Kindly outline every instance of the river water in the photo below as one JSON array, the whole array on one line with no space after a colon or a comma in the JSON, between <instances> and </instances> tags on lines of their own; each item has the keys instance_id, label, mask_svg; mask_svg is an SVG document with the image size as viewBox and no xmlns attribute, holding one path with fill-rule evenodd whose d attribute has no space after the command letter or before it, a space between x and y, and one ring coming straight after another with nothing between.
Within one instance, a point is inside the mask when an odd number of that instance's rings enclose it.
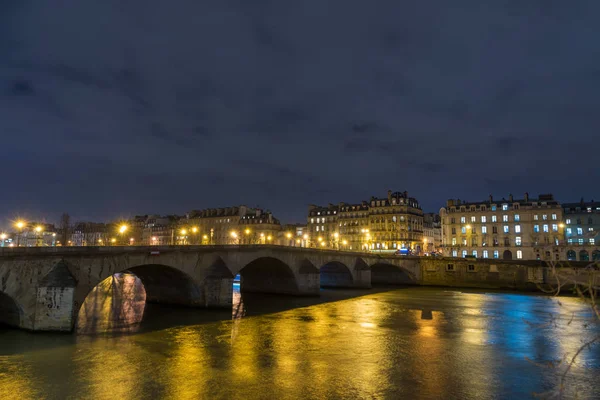
<instances>
[{"instance_id":1,"label":"river water","mask_svg":"<svg viewBox=\"0 0 600 400\"><path fill-rule=\"evenodd\" d=\"M130 323L120 314L118 328L106 334L107 323L78 327L79 334L46 334L7 329L0 330L0 399L147 399L152 398L197 399L529 399L534 392L545 392L556 388L563 367L549 368L547 362L573 354L581 344L600 332L588 308L577 298L554 299L540 296L424 288L397 288L366 291L342 290L323 290L320 298L300 298L279 296L235 294L234 311L176 308L154 305L146 305L142 324ZM570 371L566 383L566 398L600 399L600 345L582 352ZM106 312L106 303L98 302L100 313ZM132 314L141 315L139 308L130 307ZM134 306L139 304L139 298L131 296Z\"/></svg>"}]
</instances>

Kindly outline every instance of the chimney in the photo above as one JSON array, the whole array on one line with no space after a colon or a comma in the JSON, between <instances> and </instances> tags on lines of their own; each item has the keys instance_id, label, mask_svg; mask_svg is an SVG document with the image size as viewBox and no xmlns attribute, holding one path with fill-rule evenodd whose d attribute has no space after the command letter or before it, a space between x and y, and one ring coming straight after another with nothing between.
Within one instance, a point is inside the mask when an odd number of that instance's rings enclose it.
<instances>
[{"instance_id":1,"label":"chimney","mask_svg":"<svg viewBox=\"0 0 600 400\"><path fill-rule=\"evenodd\" d=\"M528 192L525 192L525 194L524 198L525 202L529 202L529 196Z\"/></svg>"},{"instance_id":2,"label":"chimney","mask_svg":"<svg viewBox=\"0 0 600 400\"><path fill-rule=\"evenodd\" d=\"M509 202L513 202L513 195L511 194L509 194Z\"/></svg>"},{"instance_id":3,"label":"chimney","mask_svg":"<svg viewBox=\"0 0 600 400\"><path fill-rule=\"evenodd\" d=\"M493 201L493 197L491 193L489 196L489 200L491 204Z\"/></svg>"},{"instance_id":4,"label":"chimney","mask_svg":"<svg viewBox=\"0 0 600 400\"><path fill-rule=\"evenodd\" d=\"M388 203L391 204L392 192L391 190L388 190L387 195Z\"/></svg>"}]
</instances>

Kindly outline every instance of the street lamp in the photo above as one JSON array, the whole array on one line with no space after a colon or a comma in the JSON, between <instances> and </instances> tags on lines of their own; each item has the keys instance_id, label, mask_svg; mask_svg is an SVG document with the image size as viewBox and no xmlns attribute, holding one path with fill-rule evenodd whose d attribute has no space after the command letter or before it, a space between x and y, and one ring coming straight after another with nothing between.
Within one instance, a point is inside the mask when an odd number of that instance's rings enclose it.
<instances>
[{"instance_id":1,"label":"street lamp","mask_svg":"<svg viewBox=\"0 0 600 400\"><path fill-rule=\"evenodd\" d=\"M230 235L232 237L234 244L235 242L235 240L238 239L238 234L236 233L238 232L232 231L231 230ZM239 244L239 240L238 240L238 244Z\"/></svg>"},{"instance_id":2,"label":"street lamp","mask_svg":"<svg viewBox=\"0 0 600 400\"><path fill-rule=\"evenodd\" d=\"M26 223L23 221L20 220L15 223L15 227L16 227L18 231L17 234L17 242L16 246L19 247L20 243L20 237L22 229L25 227Z\"/></svg>"},{"instance_id":3,"label":"street lamp","mask_svg":"<svg viewBox=\"0 0 600 400\"><path fill-rule=\"evenodd\" d=\"M42 231L43 230L42 226L39 225L34 228L34 229L36 233L35 237L36 241L35 247L40 246L40 239L39 235Z\"/></svg>"},{"instance_id":4,"label":"street lamp","mask_svg":"<svg viewBox=\"0 0 600 400\"><path fill-rule=\"evenodd\" d=\"M118 230L121 240L120 239L121 243L123 241L123 237L124 233L128 230L128 226L125 224L121 224Z\"/></svg>"}]
</instances>

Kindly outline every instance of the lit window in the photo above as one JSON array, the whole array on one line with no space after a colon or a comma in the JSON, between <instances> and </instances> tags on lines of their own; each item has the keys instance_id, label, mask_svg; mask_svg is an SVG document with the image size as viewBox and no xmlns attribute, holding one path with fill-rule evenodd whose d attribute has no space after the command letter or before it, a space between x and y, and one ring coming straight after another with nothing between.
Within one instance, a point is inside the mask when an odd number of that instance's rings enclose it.
<instances>
[{"instance_id":1,"label":"lit window","mask_svg":"<svg viewBox=\"0 0 600 400\"><path fill-rule=\"evenodd\" d=\"M582 235L583 233L583 229L581 228L577 228L577 233L578 235Z\"/></svg>"},{"instance_id":2,"label":"lit window","mask_svg":"<svg viewBox=\"0 0 600 400\"><path fill-rule=\"evenodd\" d=\"M503 204L502 206L502 210L504 210L504 211L508 210L508 204Z\"/></svg>"},{"instance_id":3,"label":"lit window","mask_svg":"<svg viewBox=\"0 0 600 400\"><path fill-rule=\"evenodd\" d=\"M487 232L487 228L486 226L482 226L482 234L486 234Z\"/></svg>"},{"instance_id":4,"label":"lit window","mask_svg":"<svg viewBox=\"0 0 600 400\"><path fill-rule=\"evenodd\" d=\"M547 220L547 215L545 214L543 214L542 217L543 220Z\"/></svg>"},{"instance_id":5,"label":"lit window","mask_svg":"<svg viewBox=\"0 0 600 400\"><path fill-rule=\"evenodd\" d=\"M520 216L519 214L515 214L514 217L514 221L518 222L519 220L520 222Z\"/></svg>"},{"instance_id":6,"label":"lit window","mask_svg":"<svg viewBox=\"0 0 600 400\"><path fill-rule=\"evenodd\" d=\"M492 222L497 222L497 217L498 216L494 215L492 217Z\"/></svg>"},{"instance_id":7,"label":"lit window","mask_svg":"<svg viewBox=\"0 0 600 400\"><path fill-rule=\"evenodd\" d=\"M483 250L483 258L488 258L488 250Z\"/></svg>"},{"instance_id":8,"label":"lit window","mask_svg":"<svg viewBox=\"0 0 600 400\"><path fill-rule=\"evenodd\" d=\"M584 244L584 240L585 239L582 238L578 239L578 241L579 245L583 245Z\"/></svg>"},{"instance_id":9,"label":"lit window","mask_svg":"<svg viewBox=\"0 0 600 400\"><path fill-rule=\"evenodd\" d=\"M316 226L316 230L318 233L319 229L319 226Z\"/></svg>"},{"instance_id":10,"label":"lit window","mask_svg":"<svg viewBox=\"0 0 600 400\"><path fill-rule=\"evenodd\" d=\"M485 216L481 216L481 223L486 223L487 221L487 217Z\"/></svg>"},{"instance_id":11,"label":"lit window","mask_svg":"<svg viewBox=\"0 0 600 400\"><path fill-rule=\"evenodd\" d=\"M558 225L556 224L552 224L552 231L554 232L558 232Z\"/></svg>"},{"instance_id":12,"label":"lit window","mask_svg":"<svg viewBox=\"0 0 600 400\"><path fill-rule=\"evenodd\" d=\"M571 238L569 238L568 241L568 243L573 243L573 239Z\"/></svg>"},{"instance_id":13,"label":"lit window","mask_svg":"<svg viewBox=\"0 0 600 400\"><path fill-rule=\"evenodd\" d=\"M325 226L321 226L321 231L325 231Z\"/></svg>"},{"instance_id":14,"label":"lit window","mask_svg":"<svg viewBox=\"0 0 600 400\"><path fill-rule=\"evenodd\" d=\"M456 238L452 238L452 245L456 245L457 243L457 242Z\"/></svg>"},{"instance_id":15,"label":"lit window","mask_svg":"<svg viewBox=\"0 0 600 400\"><path fill-rule=\"evenodd\" d=\"M478 250L473 250L472 253L473 256L476 257L477 257L478 252L476 251Z\"/></svg>"},{"instance_id":16,"label":"lit window","mask_svg":"<svg viewBox=\"0 0 600 400\"><path fill-rule=\"evenodd\" d=\"M452 257L457 257L458 255L458 254L457 250L453 250L452 253Z\"/></svg>"},{"instance_id":17,"label":"lit window","mask_svg":"<svg viewBox=\"0 0 600 400\"><path fill-rule=\"evenodd\" d=\"M534 214L534 220L538 220L539 218L540 217L536 214L535 216Z\"/></svg>"},{"instance_id":18,"label":"lit window","mask_svg":"<svg viewBox=\"0 0 600 400\"><path fill-rule=\"evenodd\" d=\"M567 234L570 235L572 234L572 230L571 228L567 228L566 231Z\"/></svg>"},{"instance_id":19,"label":"lit window","mask_svg":"<svg viewBox=\"0 0 600 400\"><path fill-rule=\"evenodd\" d=\"M517 254L517 259L521 259L523 258L522 256L522 252L523 251L519 250L515 253Z\"/></svg>"},{"instance_id":20,"label":"lit window","mask_svg":"<svg viewBox=\"0 0 600 400\"><path fill-rule=\"evenodd\" d=\"M320 223L320 218L317 218L317 223Z\"/></svg>"},{"instance_id":21,"label":"lit window","mask_svg":"<svg viewBox=\"0 0 600 400\"><path fill-rule=\"evenodd\" d=\"M503 222L508 222L508 219L509 221L508 215L503 215L502 218Z\"/></svg>"},{"instance_id":22,"label":"lit window","mask_svg":"<svg viewBox=\"0 0 600 400\"><path fill-rule=\"evenodd\" d=\"M571 219L566 219L566 224L571 224Z\"/></svg>"},{"instance_id":23,"label":"lit window","mask_svg":"<svg viewBox=\"0 0 600 400\"><path fill-rule=\"evenodd\" d=\"M464 238L462 240L462 245L465 246L467 245L467 240L468 239Z\"/></svg>"},{"instance_id":24,"label":"lit window","mask_svg":"<svg viewBox=\"0 0 600 400\"><path fill-rule=\"evenodd\" d=\"M519 225L515 225L515 233L521 233L521 226Z\"/></svg>"},{"instance_id":25,"label":"lit window","mask_svg":"<svg viewBox=\"0 0 600 400\"><path fill-rule=\"evenodd\" d=\"M594 229L593 227L589 227L591 228L587 228L589 229L587 230L591 232L595 230Z\"/></svg>"},{"instance_id":26,"label":"lit window","mask_svg":"<svg viewBox=\"0 0 600 400\"><path fill-rule=\"evenodd\" d=\"M499 251L497 250L496 249L493 253L493 258L498 259L499 257Z\"/></svg>"},{"instance_id":27,"label":"lit window","mask_svg":"<svg viewBox=\"0 0 600 400\"><path fill-rule=\"evenodd\" d=\"M503 229L504 233L509 233L509 226L505 225L504 224Z\"/></svg>"},{"instance_id":28,"label":"lit window","mask_svg":"<svg viewBox=\"0 0 600 400\"><path fill-rule=\"evenodd\" d=\"M548 232L548 226L549 225L545 224L543 226L543 232Z\"/></svg>"},{"instance_id":29,"label":"lit window","mask_svg":"<svg viewBox=\"0 0 600 400\"><path fill-rule=\"evenodd\" d=\"M491 207L491 211L496 211L497 208L496 205L492 205Z\"/></svg>"},{"instance_id":30,"label":"lit window","mask_svg":"<svg viewBox=\"0 0 600 400\"><path fill-rule=\"evenodd\" d=\"M557 214L552 214L551 217L552 220L557 220Z\"/></svg>"},{"instance_id":31,"label":"lit window","mask_svg":"<svg viewBox=\"0 0 600 400\"><path fill-rule=\"evenodd\" d=\"M474 223L476 222L476 217L474 216L471 217L471 222Z\"/></svg>"},{"instance_id":32,"label":"lit window","mask_svg":"<svg viewBox=\"0 0 600 400\"><path fill-rule=\"evenodd\" d=\"M590 237L589 242L591 245L595 245L595 238L591 238Z\"/></svg>"},{"instance_id":33,"label":"lit window","mask_svg":"<svg viewBox=\"0 0 600 400\"><path fill-rule=\"evenodd\" d=\"M522 245L522 241L521 237L516 237L515 240L515 244L516 246L520 246Z\"/></svg>"},{"instance_id":34,"label":"lit window","mask_svg":"<svg viewBox=\"0 0 600 400\"><path fill-rule=\"evenodd\" d=\"M467 251L465 250L462 251L462 256L463 258L467 256Z\"/></svg>"},{"instance_id":35,"label":"lit window","mask_svg":"<svg viewBox=\"0 0 600 400\"><path fill-rule=\"evenodd\" d=\"M461 217L461 223L465 223L466 221L466 217L462 216L464 217Z\"/></svg>"},{"instance_id":36,"label":"lit window","mask_svg":"<svg viewBox=\"0 0 600 400\"><path fill-rule=\"evenodd\" d=\"M466 234L466 227L462 227L461 230L462 234Z\"/></svg>"},{"instance_id":37,"label":"lit window","mask_svg":"<svg viewBox=\"0 0 600 400\"><path fill-rule=\"evenodd\" d=\"M314 224L314 218L311 218L311 224Z\"/></svg>"}]
</instances>

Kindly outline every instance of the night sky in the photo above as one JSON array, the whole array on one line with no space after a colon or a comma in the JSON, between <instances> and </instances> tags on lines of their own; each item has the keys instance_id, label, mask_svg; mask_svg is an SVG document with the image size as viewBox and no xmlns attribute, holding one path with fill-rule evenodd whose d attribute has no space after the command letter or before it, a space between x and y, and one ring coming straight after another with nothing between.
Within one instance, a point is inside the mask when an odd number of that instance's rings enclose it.
<instances>
[{"instance_id":1,"label":"night sky","mask_svg":"<svg viewBox=\"0 0 600 400\"><path fill-rule=\"evenodd\" d=\"M598 144L600 128L600 1L529 0L415 1L314 0L290 1L105 0L1 0L0 5L0 160L3 167L0 218L5 224L16 217L56 219L64 211L76 219L100 220L147 213L183 213L192 209L243 204L271 209L284 222L304 221L308 204L367 201L371 195L384 196L388 190L407 191L421 202L425 211L438 211L448 197L482 201L492 192L496 197L551 192L562 201L577 201L582 197L600 199Z\"/></svg>"}]
</instances>

